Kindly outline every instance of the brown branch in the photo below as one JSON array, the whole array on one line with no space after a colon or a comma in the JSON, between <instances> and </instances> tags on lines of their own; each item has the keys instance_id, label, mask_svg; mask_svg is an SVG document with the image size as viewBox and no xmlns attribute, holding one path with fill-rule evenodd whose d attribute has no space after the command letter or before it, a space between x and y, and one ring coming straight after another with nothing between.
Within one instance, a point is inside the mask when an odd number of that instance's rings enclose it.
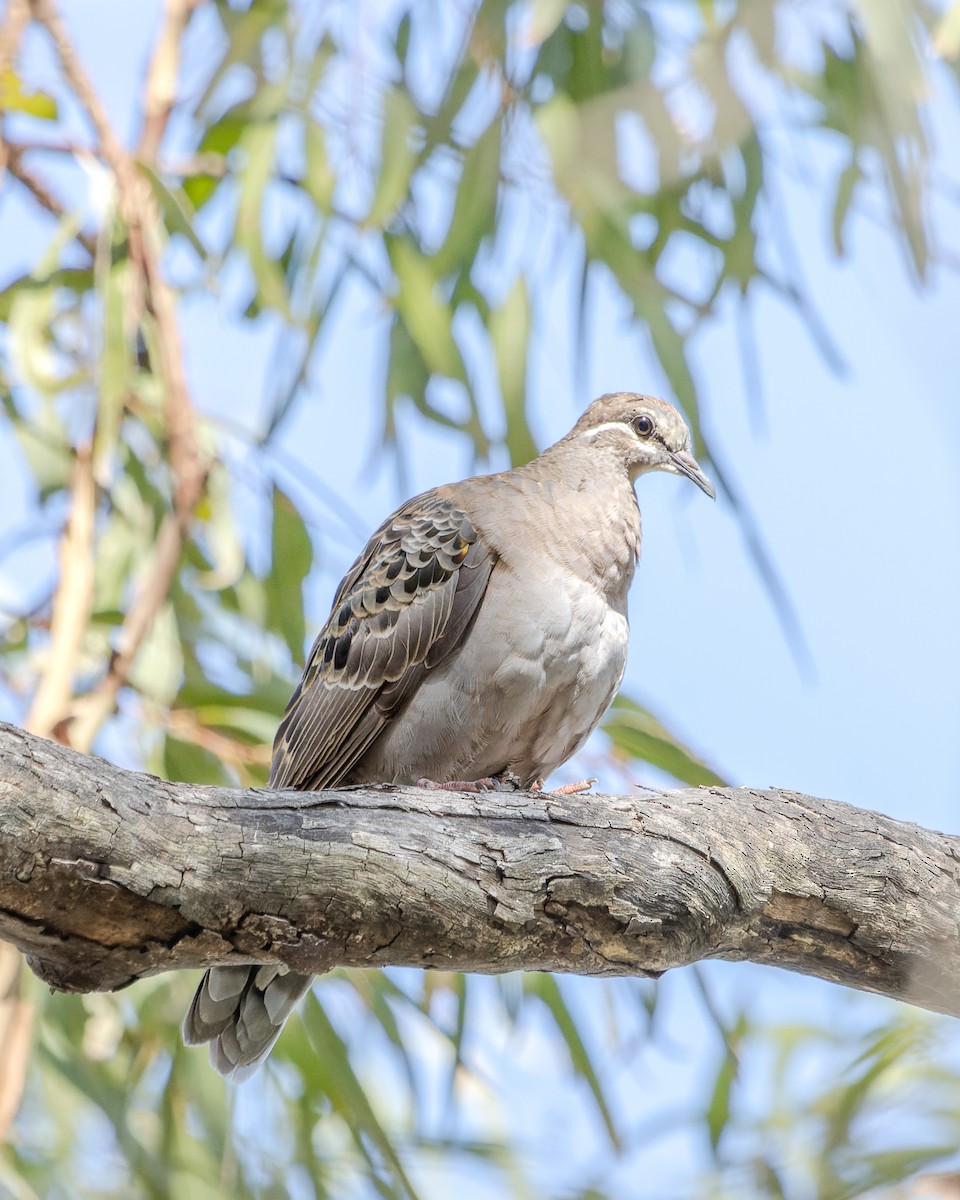
<instances>
[{"instance_id":1,"label":"brown branch","mask_svg":"<svg viewBox=\"0 0 960 1200\"><path fill-rule=\"evenodd\" d=\"M179 740L195 745L211 753L222 762L233 764L239 767L252 766L269 767L273 751L269 745L247 743L204 725L194 712L186 709L171 709L163 714L162 725L168 733Z\"/></svg>"},{"instance_id":2,"label":"brown branch","mask_svg":"<svg viewBox=\"0 0 960 1200\"><path fill-rule=\"evenodd\" d=\"M413 965L486 972L528 969L607 975L652 975L706 958L765 962L960 1016L960 840L849 806L778 790L696 789L639 796L557 796L523 793L469 795L391 787L312 793L228 790L162 782L0 725L0 935L29 954L34 971L54 987L79 991L117 988L156 972L239 962L283 962L296 971L319 972L343 966Z\"/></svg>"},{"instance_id":3,"label":"brown branch","mask_svg":"<svg viewBox=\"0 0 960 1200\"><path fill-rule=\"evenodd\" d=\"M133 161L114 132L106 112L92 83L73 48L54 0L29 0L34 18L44 26L52 42L66 81L85 110L99 140L99 152L114 176L120 215L127 230L130 246L130 256L143 275L143 218L152 198ZM128 303L130 311L128 318L134 325L139 322L145 297L142 293L130 297Z\"/></svg>"},{"instance_id":4,"label":"brown branch","mask_svg":"<svg viewBox=\"0 0 960 1200\"><path fill-rule=\"evenodd\" d=\"M143 103L143 124L137 155L141 161L151 163L155 161L175 103L180 59L180 42L187 23L193 11L198 7L200 0L165 0L163 25L156 42L147 75Z\"/></svg>"},{"instance_id":5,"label":"brown branch","mask_svg":"<svg viewBox=\"0 0 960 1200\"><path fill-rule=\"evenodd\" d=\"M137 269L142 288L128 301L126 319L136 328L146 307L156 322L159 373L162 380L172 479L173 515L162 520L151 565L119 633L117 649L100 684L76 702L69 731L70 742L78 749L88 751L101 725L114 709L119 691L125 685L143 639L171 587L188 527L204 489L209 464L199 450L196 418L185 375L173 295L161 272L161 219L148 182L114 132L99 97L73 49L54 0L31 0L34 15L48 31L67 81L86 111L99 140L99 152L115 177L119 212L128 233L131 260ZM169 35L171 6L189 10L189 0L170 0L161 42ZM153 58L166 62L170 50L158 48Z\"/></svg>"},{"instance_id":6,"label":"brown branch","mask_svg":"<svg viewBox=\"0 0 960 1200\"><path fill-rule=\"evenodd\" d=\"M45 664L26 721L26 727L32 732L49 737L59 723L66 717L73 694L73 683L83 639L92 612L94 581L94 556L93 552L96 500L90 446L77 451L73 473L70 510L60 546L60 571L52 606L51 633Z\"/></svg>"},{"instance_id":7,"label":"brown branch","mask_svg":"<svg viewBox=\"0 0 960 1200\"><path fill-rule=\"evenodd\" d=\"M196 416L189 394L172 293L163 280L159 266L159 256L152 245L144 257L144 267L151 307L157 326L161 376L164 383L165 416L173 481L173 504L180 535L185 537L196 506L202 497L209 465L200 455ZM155 227L148 231L148 241L153 241Z\"/></svg>"},{"instance_id":8,"label":"brown branch","mask_svg":"<svg viewBox=\"0 0 960 1200\"><path fill-rule=\"evenodd\" d=\"M3 80L13 69L23 32L31 17L27 0L8 0L4 22L0 26L0 87ZM0 107L0 184L2 184L4 173L8 165L9 149L3 137L3 111Z\"/></svg>"},{"instance_id":9,"label":"brown branch","mask_svg":"<svg viewBox=\"0 0 960 1200\"><path fill-rule=\"evenodd\" d=\"M112 129L107 115L68 38L54 0L31 0L35 16L45 26L52 40L67 81L86 111L100 141L100 151L115 176L121 215L130 237L132 256L141 268L145 285L144 301L157 321L171 459L175 479L173 507L184 530L203 491L206 468L201 462L197 446L196 419L187 388L173 298L160 270L160 217L147 181ZM168 0L168 18L161 33L161 41L168 38L171 24L170 8L181 9L184 22L194 0ZM156 49L153 60L169 58L169 50Z\"/></svg>"},{"instance_id":10,"label":"brown branch","mask_svg":"<svg viewBox=\"0 0 960 1200\"><path fill-rule=\"evenodd\" d=\"M51 190L46 183L31 171L24 162L24 149L17 145L5 142L0 134L0 153L6 152L6 167L10 174L29 190L39 205L59 220L63 219L67 211L66 206ZM96 239L82 230L77 232L76 239L92 258L96 252Z\"/></svg>"},{"instance_id":11,"label":"brown branch","mask_svg":"<svg viewBox=\"0 0 960 1200\"><path fill-rule=\"evenodd\" d=\"M121 142L114 133L106 112L93 85L74 50L54 0L29 0L33 15L47 30L68 83L88 115L99 139L101 151L117 178L120 189L128 195L135 190L133 182L135 169Z\"/></svg>"},{"instance_id":12,"label":"brown branch","mask_svg":"<svg viewBox=\"0 0 960 1200\"><path fill-rule=\"evenodd\" d=\"M171 513L162 519L149 568L126 614L119 633L117 646L105 675L93 689L73 702L68 734L69 744L84 753L89 753L98 730L114 711L118 693L128 680L137 654L144 639L169 592L179 560L183 539L178 521Z\"/></svg>"},{"instance_id":13,"label":"brown branch","mask_svg":"<svg viewBox=\"0 0 960 1200\"><path fill-rule=\"evenodd\" d=\"M30 8L28 0L8 0L4 20L0 28L0 76L12 70L17 55L23 32L30 20Z\"/></svg>"},{"instance_id":14,"label":"brown branch","mask_svg":"<svg viewBox=\"0 0 960 1200\"><path fill-rule=\"evenodd\" d=\"M28 189L40 206L60 220L66 214L66 206L58 199L45 182L35 175L24 163L24 154L27 147L8 142L4 136L2 114L0 109L0 183L5 169ZM31 5L28 0L10 0L7 9L6 19L0 31L0 78L12 69L23 31L29 22L31 15ZM96 240L82 231L76 235L77 240L93 258L95 252Z\"/></svg>"}]
</instances>

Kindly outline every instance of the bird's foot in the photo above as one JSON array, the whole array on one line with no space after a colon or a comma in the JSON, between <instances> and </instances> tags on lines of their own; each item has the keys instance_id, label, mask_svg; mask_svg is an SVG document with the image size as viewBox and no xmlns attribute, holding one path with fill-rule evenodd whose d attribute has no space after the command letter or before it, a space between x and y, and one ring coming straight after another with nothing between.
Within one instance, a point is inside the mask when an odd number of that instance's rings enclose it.
<instances>
[{"instance_id":1,"label":"bird's foot","mask_svg":"<svg viewBox=\"0 0 960 1200\"><path fill-rule=\"evenodd\" d=\"M597 782L596 778L590 778L561 786L546 793L548 795L566 795L577 794L589 791L593 784ZM537 779L530 786L528 790L534 793L544 793L544 783L543 779Z\"/></svg>"},{"instance_id":2,"label":"bird's foot","mask_svg":"<svg viewBox=\"0 0 960 1200\"><path fill-rule=\"evenodd\" d=\"M490 776L471 781L461 780L455 780L439 782L423 778L417 780L417 786L425 789L480 793L490 791L516 791L519 786L519 779L510 772L504 772L497 776Z\"/></svg>"},{"instance_id":3,"label":"bird's foot","mask_svg":"<svg viewBox=\"0 0 960 1200\"><path fill-rule=\"evenodd\" d=\"M569 783L553 790L548 794L555 795L571 795L589 792L593 785L597 782L597 778L590 778L580 781Z\"/></svg>"}]
</instances>

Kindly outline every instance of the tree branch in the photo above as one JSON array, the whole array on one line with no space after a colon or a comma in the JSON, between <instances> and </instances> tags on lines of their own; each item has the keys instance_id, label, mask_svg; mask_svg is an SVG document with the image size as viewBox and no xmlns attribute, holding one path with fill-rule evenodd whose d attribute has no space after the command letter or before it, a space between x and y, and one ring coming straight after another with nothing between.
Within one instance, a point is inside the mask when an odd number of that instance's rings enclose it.
<instances>
[{"instance_id":1,"label":"tree branch","mask_svg":"<svg viewBox=\"0 0 960 1200\"><path fill-rule=\"evenodd\" d=\"M84 445L76 451L71 488L71 504L60 546L60 573L52 604L51 633L45 664L26 719L27 728L42 736L49 736L66 714L72 696L77 665L92 610L94 586L94 540L96 509L96 490L93 475L92 448Z\"/></svg>"},{"instance_id":2,"label":"tree branch","mask_svg":"<svg viewBox=\"0 0 960 1200\"><path fill-rule=\"evenodd\" d=\"M54 987L70 990L115 989L157 971L248 961L281 961L296 970L322 972L334 966L415 965L493 973L521 968L598 975L654 974L707 957L771 963L959 1016L960 840L835 802L774 790L700 789L635 796L560 797L525 793L467 795L389 787L309 793L229 790L169 783L89 758L6 725L0 727L0 935L28 953L34 970Z\"/></svg>"},{"instance_id":3,"label":"tree branch","mask_svg":"<svg viewBox=\"0 0 960 1200\"><path fill-rule=\"evenodd\" d=\"M66 214L66 207L43 180L28 168L24 160L24 147L5 142L0 131L0 153L6 154L5 165L11 176L18 180L31 194L39 205L60 221ZM93 259L96 253L96 238L79 229L75 235L76 240Z\"/></svg>"},{"instance_id":4,"label":"tree branch","mask_svg":"<svg viewBox=\"0 0 960 1200\"><path fill-rule=\"evenodd\" d=\"M143 123L137 154L141 161L151 163L155 160L176 101L182 36L191 15L201 0L165 0L163 25L156 40L147 75L142 107Z\"/></svg>"},{"instance_id":5,"label":"tree branch","mask_svg":"<svg viewBox=\"0 0 960 1200\"><path fill-rule=\"evenodd\" d=\"M144 308L154 315L172 479L172 513L165 517L158 532L153 560L121 627L116 650L101 680L85 695L73 702L67 737L76 749L89 751L102 724L114 710L118 694L125 685L144 637L171 588L189 525L204 490L209 464L199 445L197 421L187 386L173 295L160 270L162 221L147 181L113 129L99 96L70 42L55 0L30 0L34 17L47 29L65 78L85 110L99 140L98 151L114 175L120 214L129 237L131 261L136 265L140 288L128 301L126 319L133 328L139 324ZM177 67L178 55L171 56L170 37L178 37L193 5L187 0L168 0L167 16L154 57L157 74L149 79L145 100L156 105L154 135L161 136L167 120L166 97L176 81L164 78Z\"/></svg>"}]
</instances>

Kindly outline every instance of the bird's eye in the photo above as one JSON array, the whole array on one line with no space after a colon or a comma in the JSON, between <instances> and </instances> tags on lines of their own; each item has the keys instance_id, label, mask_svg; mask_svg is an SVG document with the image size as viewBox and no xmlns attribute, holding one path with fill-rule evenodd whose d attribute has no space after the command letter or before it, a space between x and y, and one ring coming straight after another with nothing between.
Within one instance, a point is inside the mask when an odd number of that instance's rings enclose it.
<instances>
[{"instance_id":1,"label":"bird's eye","mask_svg":"<svg viewBox=\"0 0 960 1200\"><path fill-rule=\"evenodd\" d=\"M655 428L653 419L649 415L643 414L633 419L632 424L635 431L640 437L647 437L651 436Z\"/></svg>"}]
</instances>

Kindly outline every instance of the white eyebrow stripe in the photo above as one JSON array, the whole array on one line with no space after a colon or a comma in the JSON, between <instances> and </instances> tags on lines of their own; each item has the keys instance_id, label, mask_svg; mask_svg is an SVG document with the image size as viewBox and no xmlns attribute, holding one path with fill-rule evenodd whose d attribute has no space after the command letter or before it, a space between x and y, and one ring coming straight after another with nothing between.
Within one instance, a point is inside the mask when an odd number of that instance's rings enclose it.
<instances>
[{"instance_id":1,"label":"white eyebrow stripe","mask_svg":"<svg viewBox=\"0 0 960 1200\"><path fill-rule=\"evenodd\" d=\"M617 429L624 432L631 432L625 421L613 421L603 423L580 434L580 438L591 438L606 430Z\"/></svg>"}]
</instances>

